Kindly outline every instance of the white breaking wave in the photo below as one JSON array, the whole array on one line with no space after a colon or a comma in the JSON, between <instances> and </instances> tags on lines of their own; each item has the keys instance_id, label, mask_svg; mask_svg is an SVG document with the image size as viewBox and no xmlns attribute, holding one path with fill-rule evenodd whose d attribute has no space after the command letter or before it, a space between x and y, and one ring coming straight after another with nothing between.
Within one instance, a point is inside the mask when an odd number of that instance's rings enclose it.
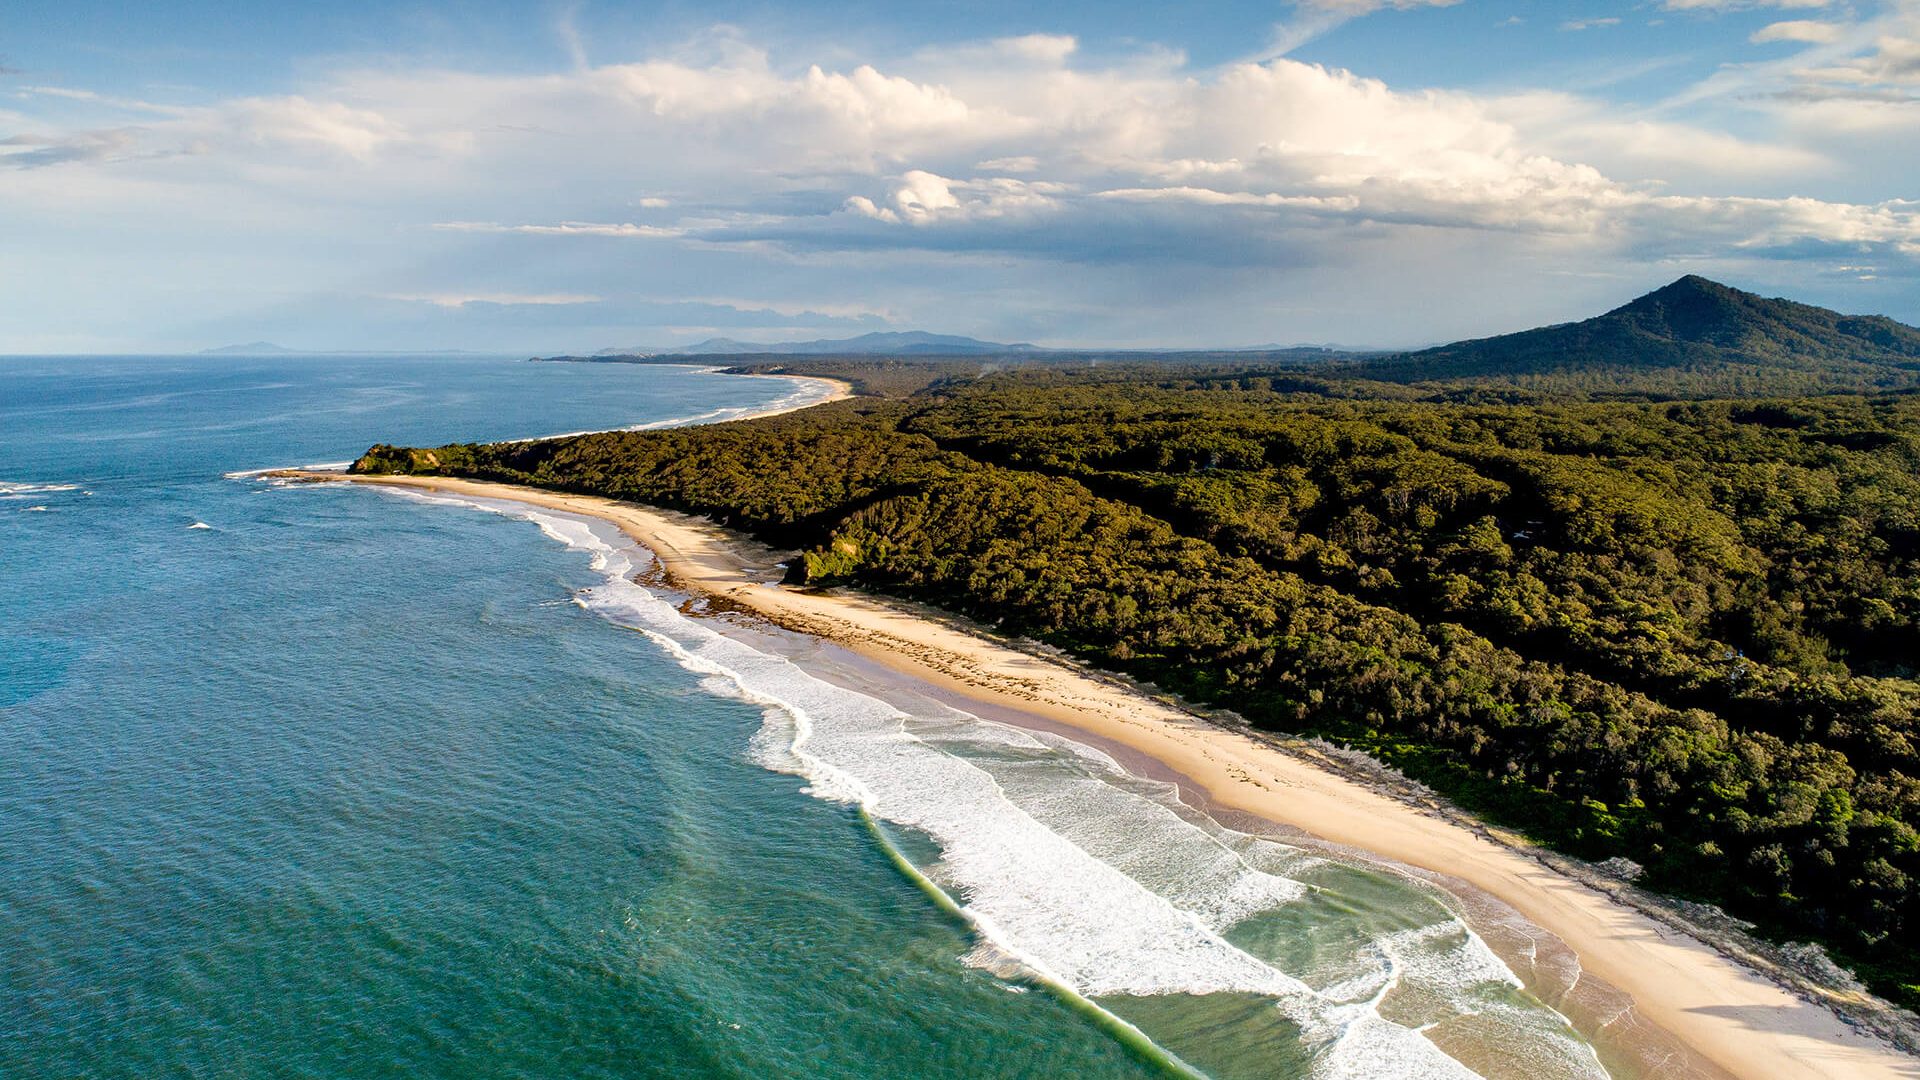
<instances>
[{"instance_id":1,"label":"white breaking wave","mask_svg":"<svg viewBox=\"0 0 1920 1080\"><path fill-rule=\"evenodd\" d=\"M276 466L227 472L222 474L224 479L237 480L252 479L268 473L290 469L320 472L324 471L343 472L352 465L352 461L343 461L316 463L288 466Z\"/></svg>"},{"instance_id":2,"label":"white breaking wave","mask_svg":"<svg viewBox=\"0 0 1920 1080\"><path fill-rule=\"evenodd\" d=\"M915 716L877 698L816 679L787 659L721 634L630 580L649 557L641 550L601 535L611 526L514 504L407 492L418 501L483 509L534 522L546 536L588 555L605 582L575 597L580 606L647 635L713 690L769 707L770 717L755 746L764 766L801 775L818 798L856 803L873 817L929 836L942 853L930 875L955 898L990 949L971 959L984 965L1008 956L1043 978L1083 996L1248 993L1270 997L1314 1055L1314 1076L1334 1080L1389 1077L1470 1078L1476 1075L1420 1033L1428 1025L1464 1016L1542 1047L1531 1059L1530 1076L1605 1077L1596 1058L1549 1009L1519 1004L1518 980L1470 929L1436 903L1408 905L1425 923L1398 927L1348 948L1333 962L1291 972L1231 939L1236 925L1314 898L1310 879L1332 865L1297 848L1230 830L1181 802L1174 786L1133 776L1102 752L1064 738L1010 727L951 710Z\"/></svg>"},{"instance_id":3,"label":"white breaking wave","mask_svg":"<svg viewBox=\"0 0 1920 1080\"><path fill-rule=\"evenodd\" d=\"M196 521L186 527L188 530L209 530L213 527L203 521Z\"/></svg>"},{"instance_id":4,"label":"white breaking wave","mask_svg":"<svg viewBox=\"0 0 1920 1080\"><path fill-rule=\"evenodd\" d=\"M0 481L0 500L26 500L29 496L62 493L78 490L78 485L61 483L41 483ZM36 506L24 509L45 510L45 507Z\"/></svg>"}]
</instances>

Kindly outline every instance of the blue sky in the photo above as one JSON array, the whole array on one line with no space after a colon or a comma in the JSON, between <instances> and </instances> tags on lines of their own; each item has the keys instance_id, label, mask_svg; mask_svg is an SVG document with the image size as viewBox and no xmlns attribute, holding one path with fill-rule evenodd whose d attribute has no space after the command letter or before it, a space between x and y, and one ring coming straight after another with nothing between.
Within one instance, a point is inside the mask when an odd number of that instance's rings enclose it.
<instances>
[{"instance_id":1,"label":"blue sky","mask_svg":"<svg viewBox=\"0 0 1920 1080\"><path fill-rule=\"evenodd\" d=\"M1191 6L1072 3L532 4L132 5L14 0L0 21L0 352L187 350L259 338L301 348L457 348L539 352L679 344L715 334L761 341L913 328L1061 345L1416 344L1586 316L1691 271L1764 292L1920 322L1920 0L1644 0L1638 3L1346 0Z\"/></svg>"}]
</instances>

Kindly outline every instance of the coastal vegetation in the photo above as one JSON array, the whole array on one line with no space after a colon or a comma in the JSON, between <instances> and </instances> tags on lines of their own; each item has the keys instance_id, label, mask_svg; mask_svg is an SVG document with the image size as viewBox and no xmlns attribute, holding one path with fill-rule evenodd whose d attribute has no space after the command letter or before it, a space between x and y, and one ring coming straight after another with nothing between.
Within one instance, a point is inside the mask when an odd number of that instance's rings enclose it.
<instances>
[{"instance_id":1,"label":"coastal vegetation","mask_svg":"<svg viewBox=\"0 0 1920 1080\"><path fill-rule=\"evenodd\" d=\"M850 586L927 601L1244 715L1260 727L1326 736L1369 751L1474 808L1577 855L1639 862L1647 886L1718 903L1775 931L1823 941L1886 995L1920 1004L1920 394L1920 334L1884 320L1853 320L1688 279L1598 320L1530 333L1560 338L1458 345L1426 354L1285 366L1201 356L1160 363L809 360L804 370L859 379L870 396L747 423L503 444L371 449L354 470L462 475L630 499L703 514L801 552L790 573L796 583Z\"/></svg>"}]
</instances>

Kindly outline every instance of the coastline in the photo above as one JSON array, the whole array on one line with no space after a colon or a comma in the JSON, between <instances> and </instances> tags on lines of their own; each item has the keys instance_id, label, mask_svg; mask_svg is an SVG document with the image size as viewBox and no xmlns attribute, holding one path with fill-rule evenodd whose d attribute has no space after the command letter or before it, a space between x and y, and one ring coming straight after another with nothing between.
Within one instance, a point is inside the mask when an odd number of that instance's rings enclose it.
<instances>
[{"instance_id":1,"label":"coastline","mask_svg":"<svg viewBox=\"0 0 1920 1080\"><path fill-rule=\"evenodd\" d=\"M742 378L775 379L801 384L810 383L824 384L829 388L825 396L814 400L791 403L777 403L762 409L752 410L715 422L728 423L780 415L848 399L856 396L853 384L842 379L825 376L762 372L727 372L725 368L717 365L676 364L663 366L686 367L699 372L715 374L727 374L731 377ZM594 432L579 432L567 434L590 434ZM554 438L568 436L548 436Z\"/></svg>"},{"instance_id":2,"label":"coastline","mask_svg":"<svg viewBox=\"0 0 1920 1080\"><path fill-rule=\"evenodd\" d=\"M922 616L901 605L861 595L840 595L782 587L772 561L705 520L634 504L482 481L288 471L276 475L295 480L355 482L517 502L606 520L655 553L673 586L755 614L787 629L825 639L877 665L994 711L1022 713L1148 758L1182 778L1214 808L1299 830L1322 841L1472 887L1559 939L1578 959L1580 976L1571 984L1597 1008L1629 996L1633 1009L1590 1018L1599 1029L1632 1029L1626 1039L1688 1050L1687 1073L1744 1077L1920 1077L1920 1062L1843 1023L1835 1014L1604 890L1561 873L1535 853L1460 822L1422 810L1245 732L1205 721L1132 689ZM1671 1075L1671 1063L1648 1073Z\"/></svg>"},{"instance_id":3,"label":"coastline","mask_svg":"<svg viewBox=\"0 0 1920 1080\"><path fill-rule=\"evenodd\" d=\"M770 379L796 384L796 390L780 400L760 408L719 409L702 414L609 429L585 429L517 439L500 440L504 442L539 442L614 431L640 431L674 427L732 423L781 415L856 397L852 382L834 377L765 372L731 372L722 366L693 363L674 363L650 366L681 368L696 374L725 375L731 378ZM826 388L822 397L794 401L806 384L820 384ZM343 472L350 462L339 465ZM277 470L258 470L265 474Z\"/></svg>"},{"instance_id":4,"label":"coastline","mask_svg":"<svg viewBox=\"0 0 1920 1080\"><path fill-rule=\"evenodd\" d=\"M781 415L857 397L852 383L842 379L824 376L775 373L731 373L729 377L774 379L803 384L810 383L824 384L827 388L823 397L801 401L781 401L763 408L743 411L735 415L719 417L709 414L693 418L683 418L630 428L595 429L502 440L506 442L540 442L589 434L699 424L732 423ZM280 475L306 475L336 479L347 479L345 470L353 463L346 461L292 466L270 466L229 471L222 474L226 480L249 479ZM719 374L727 373L723 367L694 364L674 364L658 366L679 367L702 373Z\"/></svg>"}]
</instances>

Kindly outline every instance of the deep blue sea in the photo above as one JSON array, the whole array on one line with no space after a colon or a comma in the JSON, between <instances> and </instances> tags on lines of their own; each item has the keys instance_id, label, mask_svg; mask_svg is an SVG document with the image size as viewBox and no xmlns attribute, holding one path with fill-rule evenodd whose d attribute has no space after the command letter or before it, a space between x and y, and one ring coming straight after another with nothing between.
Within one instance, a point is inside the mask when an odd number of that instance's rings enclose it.
<instances>
[{"instance_id":1,"label":"deep blue sea","mask_svg":"<svg viewBox=\"0 0 1920 1080\"><path fill-rule=\"evenodd\" d=\"M375 441L424 444L724 418L817 391L793 382L646 366L531 364L508 357L0 359L0 1077L842 1077L1413 1076L1600 1076L1593 1050L1527 992L1436 890L1401 876L1224 828L1096 750L914 700L687 614L633 580L649 557L603 525L561 515L329 485L274 485L247 471L351 459Z\"/></svg>"}]
</instances>

